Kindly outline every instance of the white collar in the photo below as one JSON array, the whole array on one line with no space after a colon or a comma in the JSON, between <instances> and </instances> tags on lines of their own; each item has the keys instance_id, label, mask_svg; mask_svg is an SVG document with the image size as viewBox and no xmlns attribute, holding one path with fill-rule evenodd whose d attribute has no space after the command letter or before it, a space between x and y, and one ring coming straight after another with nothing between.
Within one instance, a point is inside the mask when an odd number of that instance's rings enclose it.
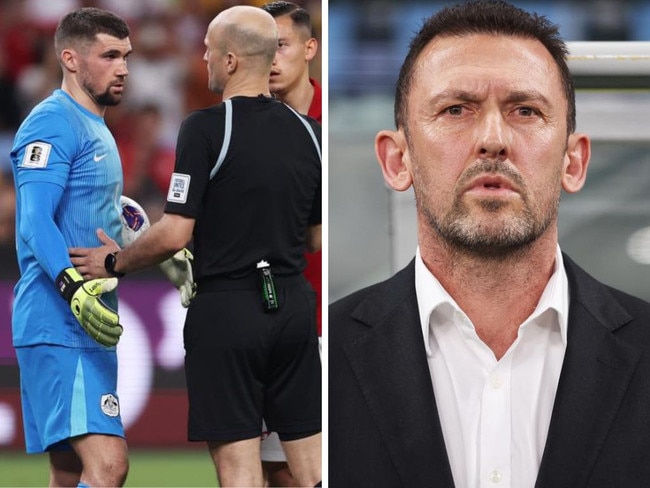
<instances>
[{"instance_id":1,"label":"white collar","mask_svg":"<svg viewBox=\"0 0 650 488\"><path fill-rule=\"evenodd\" d=\"M427 355L431 355L429 340L430 317L432 312L442 304L449 304L456 310L464 314L455 301L443 287L438 280L428 269L424 264L418 245L415 261L415 285L421 326ZM567 343L567 336L569 297L568 281L559 244L557 248L554 272L549 280L535 309L529 317L524 321L523 325L536 318L548 309L552 309L556 311L562 339L565 348Z\"/></svg>"}]
</instances>

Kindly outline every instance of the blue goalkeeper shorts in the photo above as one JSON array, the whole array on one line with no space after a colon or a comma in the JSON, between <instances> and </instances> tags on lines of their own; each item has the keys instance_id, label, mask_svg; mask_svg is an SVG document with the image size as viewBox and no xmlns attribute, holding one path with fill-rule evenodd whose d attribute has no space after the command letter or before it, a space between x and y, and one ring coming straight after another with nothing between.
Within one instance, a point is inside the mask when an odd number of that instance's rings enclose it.
<instances>
[{"instance_id":1,"label":"blue goalkeeper shorts","mask_svg":"<svg viewBox=\"0 0 650 488\"><path fill-rule=\"evenodd\" d=\"M103 434L124 437L124 433L117 394L117 358L115 350L80 349L54 345L38 345L15 348L20 370L21 397L26 449L27 453L39 453L49 450L70 449L67 439L86 434Z\"/></svg>"}]
</instances>

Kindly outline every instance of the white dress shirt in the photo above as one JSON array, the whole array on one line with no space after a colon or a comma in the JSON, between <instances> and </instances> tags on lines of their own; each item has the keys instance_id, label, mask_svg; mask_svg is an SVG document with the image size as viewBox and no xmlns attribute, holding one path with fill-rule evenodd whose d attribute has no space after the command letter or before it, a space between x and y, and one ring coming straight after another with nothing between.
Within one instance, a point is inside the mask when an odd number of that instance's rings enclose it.
<instances>
[{"instance_id":1,"label":"white dress shirt","mask_svg":"<svg viewBox=\"0 0 650 488\"><path fill-rule=\"evenodd\" d=\"M566 346L569 289L561 253L558 245L555 269L533 313L520 325L517 339L498 362L492 351L477 335L474 325L424 264L418 248L415 265L416 287L420 318L433 386L444 438L456 488L534 488L545 444Z\"/></svg>"}]
</instances>

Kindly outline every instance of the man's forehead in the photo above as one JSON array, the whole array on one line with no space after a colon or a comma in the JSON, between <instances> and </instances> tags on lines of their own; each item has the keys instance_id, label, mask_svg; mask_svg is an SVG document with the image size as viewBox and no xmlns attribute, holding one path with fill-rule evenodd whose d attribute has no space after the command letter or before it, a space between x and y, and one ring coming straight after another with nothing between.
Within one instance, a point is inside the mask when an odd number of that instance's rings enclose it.
<instances>
[{"instance_id":1,"label":"man's forehead","mask_svg":"<svg viewBox=\"0 0 650 488\"><path fill-rule=\"evenodd\" d=\"M220 14L211 21L206 32L204 39L204 43L207 47L211 42L214 43L218 38L222 36L222 31L226 28L226 24L224 23L222 18Z\"/></svg>"},{"instance_id":2,"label":"man's forehead","mask_svg":"<svg viewBox=\"0 0 650 488\"><path fill-rule=\"evenodd\" d=\"M309 38L311 35L310 29L305 26L301 24L297 24L292 18L290 14L286 14L274 18L279 30L280 37L288 37L293 34L299 36Z\"/></svg>"},{"instance_id":3,"label":"man's forehead","mask_svg":"<svg viewBox=\"0 0 650 488\"><path fill-rule=\"evenodd\" d=\"M415 79L421 78L426 82L432 79L438 79L442 76L453 74L460 76L465 72L480 73L489 76L506 77L509 73L518 74L525 72L528 77L538 76L543 82L555 75L559 81L559 69L545 46L536 39L492 34L472 34L467 36L457 37L443 36L432 39L423 49L416 60L413 72Z\"/></svg>"},{"instance_id":4,"label":"man's forehead","mask_svg":"<svg viewBox=\"0 0 650 488\"><path fill-rule=\"evenodd\" d=\"M94 51L107 51L130 52L132 48L131 42L128 36L126 38L120 39L111 35L103 33L96 34L94 41L88 44Z\"/></svg>"}]
</instances>

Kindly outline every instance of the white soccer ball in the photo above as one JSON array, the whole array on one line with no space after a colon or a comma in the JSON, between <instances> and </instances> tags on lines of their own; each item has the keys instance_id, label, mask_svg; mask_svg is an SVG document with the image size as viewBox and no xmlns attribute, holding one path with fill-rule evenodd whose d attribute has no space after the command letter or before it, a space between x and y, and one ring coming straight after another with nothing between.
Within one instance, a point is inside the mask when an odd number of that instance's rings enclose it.
<instances>
[{"instance_id":1,"label":"white soccer ball","mask_svg":"<svg viewBox=\"0 0 650 488\"><path fill-rule=\"evenodd\" d=\"M128 246L138 238L144 231L150 227L150 222L148 217L142 206L132 199L123 195L119 198L122 210L121 217L123 246Z\"/></svg>"}]
</instances>

